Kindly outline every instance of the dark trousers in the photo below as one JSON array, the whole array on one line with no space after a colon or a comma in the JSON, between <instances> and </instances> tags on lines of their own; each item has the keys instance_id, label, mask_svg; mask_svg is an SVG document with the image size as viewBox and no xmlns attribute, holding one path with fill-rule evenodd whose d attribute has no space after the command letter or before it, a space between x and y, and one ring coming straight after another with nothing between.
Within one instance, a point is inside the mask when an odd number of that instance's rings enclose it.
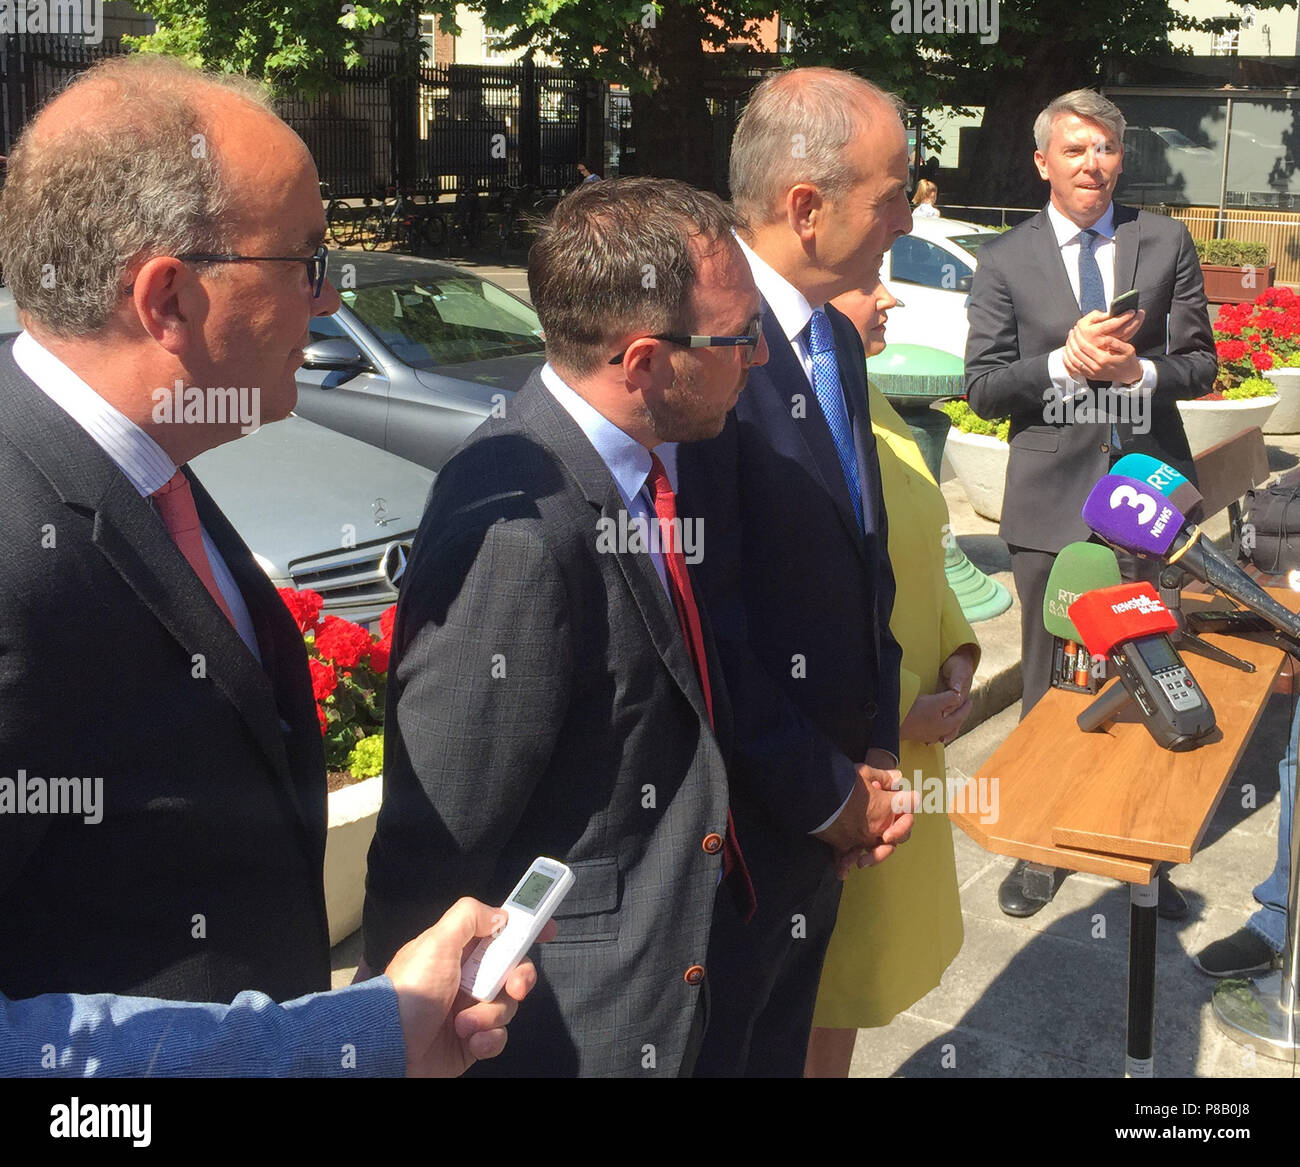
<instances>
[{"instance_id":1,"label":"dark trousers","mask_svg":"<svg viewBox=\"0 0 1300 1167\"><path fill-rule=\"evenodd\" d=\"M842 885L833 872L830 848L810 837L791 837L787 832L760 831L738 811L737 829L755 887L757 910L746 925L725 885L718 890L706 966L706 980L710 990L708 1023L695 1071L696 1077L802 1077L822 966L837 914Z\"/></svg>"}]
</instances>

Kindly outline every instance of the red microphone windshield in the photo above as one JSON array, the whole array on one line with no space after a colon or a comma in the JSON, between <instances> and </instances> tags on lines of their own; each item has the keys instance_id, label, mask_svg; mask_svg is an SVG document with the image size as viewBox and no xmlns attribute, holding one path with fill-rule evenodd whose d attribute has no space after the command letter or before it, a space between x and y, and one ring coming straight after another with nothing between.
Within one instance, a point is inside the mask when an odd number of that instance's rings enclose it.
<instances>
[{"instance_id":1,"label":"red microphone windshield","mask_svg":"<svg viewBox=\"0 0 1300 1167\"><path fill-rule=\"evenodd\" d=\"M1132 582L1087 592L1067 610L1090 655L1105 656L1118 644L1146 636L1177 631L1177 620L1160 599L1156 589L1147 582Z\"/></svg>"}]
</instances>

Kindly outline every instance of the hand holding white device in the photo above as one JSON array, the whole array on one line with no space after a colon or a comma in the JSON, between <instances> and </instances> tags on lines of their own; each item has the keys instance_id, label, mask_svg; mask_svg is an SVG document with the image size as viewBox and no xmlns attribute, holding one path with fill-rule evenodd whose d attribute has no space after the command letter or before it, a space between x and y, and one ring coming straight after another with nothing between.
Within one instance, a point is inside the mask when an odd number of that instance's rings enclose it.
<instances>
[{"instance_id":1,"label":"hand holding white device","mask_svg":"<svg viewBox=\"0 0 1300 1167\"><path fill-rule=\"evenodd\" d=\"M507 923L497 936L480 940L462 968L461 987L478 1001L491 1001L497 996L509 974L523 958L574 883L573 871L561 862L538 856L501 907L507 913Z\"/></svg>"}]
</instances>

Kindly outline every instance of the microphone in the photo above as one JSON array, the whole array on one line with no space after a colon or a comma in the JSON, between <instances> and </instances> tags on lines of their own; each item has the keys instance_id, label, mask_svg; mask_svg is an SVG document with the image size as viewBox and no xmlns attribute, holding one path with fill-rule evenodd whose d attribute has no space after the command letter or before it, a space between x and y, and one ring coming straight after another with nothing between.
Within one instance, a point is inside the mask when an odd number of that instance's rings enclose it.
<instances>
[{"instance_id":1,"label":"microphone","mask_svg":"<svg viewBox=\"0 0 1300 1167\"><path fill-rule=\"evenodd\" d=\"M1080 634L1067 610L1083 593L1120 583L1121 575L1116 555L1110 548L1094 543L1077 542L1068 545L1057 555L1048 578L1043 603L1044 628L1055 638L1052 674L1053 687L1090 692L1096 691L1088 654L1084 651Z\"/></svg>"},{"instance_id":2,"label":"microphone","mask_svg":"<svg viewBox=\"0 0 1300 1167\"><path fill-rule=\"evenodd\" d=\"M1083 595L1067 609L1090 653L1108 657L1122 682L1108 690L1076 719L1081 730L1088 733L1110 718L1131 699L1137 702L1148 730L1161 747L1175 751L1191 748L1213 731L1215 724L1214 711L1167 635L1178 630L1178 622L1149 582L1136 582L1095 590Z\"/></svg>"},{"instance_id":3,"label":"microphone","mask_svg":"<svg viewBox=\"0 0 1300 1167\"><path fill-rule=\"evenodd\" d=\"M1191 482L1178 470L1148 454L1132 453L1122 456L1111 468L1111 473L1118 474L1143 481L1160 492L1185 515L1204 501L1203 496Z\"/></svg>"},{"instance_id":4,"label":"microphone","mask_svg":"<svg viewBox=\"0 0 1300 1167\"><path fill-rule=\"evenodd\" d=\"M1099 480L1085 502L1082 514L1084 522L1109 544L1143 557L1162 559L1221 592L1264 619L1276 630L1293 639L1300 638L1300 618L1271 597L1203 535L1199 527L1187 524L1184 514L1166 497L1143 480L1110 473Z\"/></svg>"}]
</instances>

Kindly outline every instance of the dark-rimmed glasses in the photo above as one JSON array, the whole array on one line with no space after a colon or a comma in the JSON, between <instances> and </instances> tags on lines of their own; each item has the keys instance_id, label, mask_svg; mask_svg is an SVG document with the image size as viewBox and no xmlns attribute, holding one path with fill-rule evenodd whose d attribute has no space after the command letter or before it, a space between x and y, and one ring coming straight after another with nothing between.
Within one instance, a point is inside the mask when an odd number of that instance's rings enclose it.
<instances>
[{"instance_id":1,"label":"dark-rimmed glasses","mask_svg":"<svg viewBox=\"0 0 1300 1167\"><path fill-rule=\"evenodd\" d=\"M761 338L761 325L756 321L751 332L736 336L714 336L690 334L653 334L650 338L693 348L732 347L746 347L753 350L745 355L746 364L751 360ZM609 359L608 365L616 365L622 362L627 350L626 348Z\"/></svg>"},{"instance_id":2,"label":"dark-rimmed glasses","mask_svg":"<svg viewBox=\"0 0 1300 1167\"><path fill-rule=\"evenodd\" d=\"M314 298L320 298L326 276L328 259L328 250L324 245L320 245L311 256L248 256L232 254L185 253L175 258L185 261L220 263L253 262L292 262L306 264Z\"/></svg>"}]
</instances>

